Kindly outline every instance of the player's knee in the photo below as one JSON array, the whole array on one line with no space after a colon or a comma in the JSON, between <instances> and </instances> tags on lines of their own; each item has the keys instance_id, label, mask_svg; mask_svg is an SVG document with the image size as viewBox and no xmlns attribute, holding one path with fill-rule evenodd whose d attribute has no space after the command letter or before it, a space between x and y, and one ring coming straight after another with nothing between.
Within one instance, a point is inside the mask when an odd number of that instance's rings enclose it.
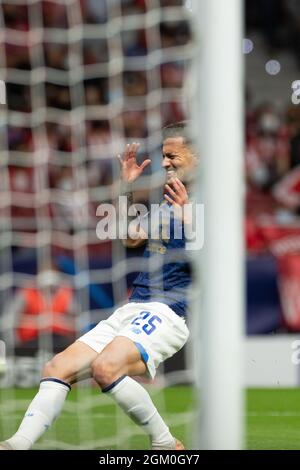
<instances>
[{"instance_id":1,"label":"player's knee","mask_svg":"<svg viewBox=\"0 0 300 470\"><path fill-rule=\"evenodd\" d=\"M93 362L92 367L92 372L94 380L102 387L105 387L113 383L118 377L118 368L116 364L112 361L107 359L102 359L101 357Z\"/></svg>"},{"instance_id":2,"label":"player's knee","mask_svg":"<svg viewBox=\"0 0 300 470\"><path fill-rule=\"evenodd\" d=\"M64 369L63 365L62 354L56 354L58 355L54 356L51 360L46 363L43 369L43 377L54 377L60 379L67 382L67 378Z\"/></svg>"}]
</instances>

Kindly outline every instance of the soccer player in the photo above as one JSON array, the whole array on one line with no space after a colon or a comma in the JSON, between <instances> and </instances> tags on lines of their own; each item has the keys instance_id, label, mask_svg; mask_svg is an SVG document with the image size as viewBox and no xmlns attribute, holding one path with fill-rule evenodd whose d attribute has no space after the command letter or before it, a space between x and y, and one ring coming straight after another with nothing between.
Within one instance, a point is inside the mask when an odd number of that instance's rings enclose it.
<instances>
[{"instance_id":1,"label":"soccer player","mask_svg":"<svg viewBox=\"0 0 300 470\"><path fill-rule=\"evenodd\" d=\"M183 445L173 437L151 400L146 390L131 377L147 374L153 378L159 364L173 355L185 345L189 334L185 321L187 305L187 290L191 280L190 268L188 259L183 257L185 245L184 229L181 237L175 237L175 231L184 228L186 221L174 211L173 217L164 218L164 210L183 207L189 200L188 188L197 162L188 134L185 121L165 127L163 131L163 154L162 165L166 173L166 179L164 201L159 208L163 213L162 219L168 221L169 227L158 227L160 236L147 240L142 220L136 221L139 226L138 236L128 237L125 241L125 245L133 248L146 243L144 258L151 266L151 259L158 261L158 268L140 273L134 283L134 288L128 303L118 309L106 320L102 321L95 327L45 365L39 391L29 406L18 430L12 437L1 443L1 449L22 450L29 450L60 413L72 384L88 376L94 378L103 392L110 396L149 436L152 449L184 449ZM123 157L119 156L121 168L121 179L130 204L133 198L130 186L143 172L150 162L147 158L140 166L136 159L139 144L133 143L126 147Z\"/></svg>"}]
</instances>

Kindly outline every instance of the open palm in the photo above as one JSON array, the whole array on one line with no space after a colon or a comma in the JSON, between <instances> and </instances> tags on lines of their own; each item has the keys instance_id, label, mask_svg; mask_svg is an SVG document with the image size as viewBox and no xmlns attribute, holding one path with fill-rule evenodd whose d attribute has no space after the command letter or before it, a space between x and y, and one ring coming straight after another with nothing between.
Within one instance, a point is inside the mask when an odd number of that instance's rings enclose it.
<instances>
[{"instance_id":1,"label":"open palm","mask_svg":"<svg viewBox=\"0 0 300 470\"><path fill-rule=\"evenodd\" d=\"M121 168L121 177L123 181L127 183L131 183L135 181L142 173L147 166L151 163L151 159L147 159L138 166L136 158L137 156L137 152L141 144L135 142L131 144L127 144L123 157L121 155L117 155L120 162Z\"/></svg>"}]
</instances>

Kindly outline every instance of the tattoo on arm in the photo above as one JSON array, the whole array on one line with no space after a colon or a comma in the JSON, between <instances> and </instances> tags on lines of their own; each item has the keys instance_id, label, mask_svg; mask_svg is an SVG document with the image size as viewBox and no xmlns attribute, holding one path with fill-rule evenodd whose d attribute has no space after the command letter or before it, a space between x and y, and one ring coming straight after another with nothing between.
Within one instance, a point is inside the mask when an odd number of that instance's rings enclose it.
<instances>
[{"instance_id":1,"label":"tattoo on arm","mask_svg":"<svg viewBox=\"0 0 300 470\"><path fill-rule=\"evenodd\" d=\"M133 192L131 186L127 184L123 184L121 188L121 201L119 205L120 213L119 211L119 216L121 220L122 232L122 239L131 238L128 232L128 228L130 223L135 220L137 221L137 226L139 225L138 214L132 215L128 215L128 210L130 206L134 205L134 199Z\"/></svg>"},{"instance_id":2,"label":"tattoo on arm","mask_svg":"<svg viewBox=\"0 0 300 470\"><path fill-rule=\"evenodd\" d=\"M129 191L125 193L125 195L127 198L128 207L132 205L134 203L133 198L133 192L131 191Z\"/></svg>"}]
</instances>

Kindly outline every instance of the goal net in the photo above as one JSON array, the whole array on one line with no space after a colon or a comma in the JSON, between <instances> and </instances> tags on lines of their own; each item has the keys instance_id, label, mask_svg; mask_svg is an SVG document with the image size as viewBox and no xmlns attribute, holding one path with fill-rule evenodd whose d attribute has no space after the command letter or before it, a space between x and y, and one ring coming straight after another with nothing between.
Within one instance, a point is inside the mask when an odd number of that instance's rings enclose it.
<instances>
[{"instance_id":1,"label":"goal net","mask_svg":"<svg viewBox=\"0 0 300 470\"><path fill-rule=\"evenodd\" d=\"M79 336L110 315L128 296L133 280L141 266L141 250L125 250L120 240L101 240L97 235L97 207L103 203L112 203L118 195L120 172L117 155L123 152L127 142L140 142L139 159L150 156L152 163L135 187L136 200L143 203L159 202L164 177L161 170L162 127L189 118L193 92L192 82L189 78L195 50L190 1L177 0L1 0L0 5L0 76L1 84L0 129L1 142L0 155L0 355L0 441L15 431L39 381L42 365L55 353L61 351ZM146 436L90 381L83 381L73 388L60 419L34 447L38 449L71 449L76 448L125 449L146 448ZM159 369L154 382L143 382L174 433L191 448L194 410L193 379L190 345Z\"/></svg>"}]
</instances>

